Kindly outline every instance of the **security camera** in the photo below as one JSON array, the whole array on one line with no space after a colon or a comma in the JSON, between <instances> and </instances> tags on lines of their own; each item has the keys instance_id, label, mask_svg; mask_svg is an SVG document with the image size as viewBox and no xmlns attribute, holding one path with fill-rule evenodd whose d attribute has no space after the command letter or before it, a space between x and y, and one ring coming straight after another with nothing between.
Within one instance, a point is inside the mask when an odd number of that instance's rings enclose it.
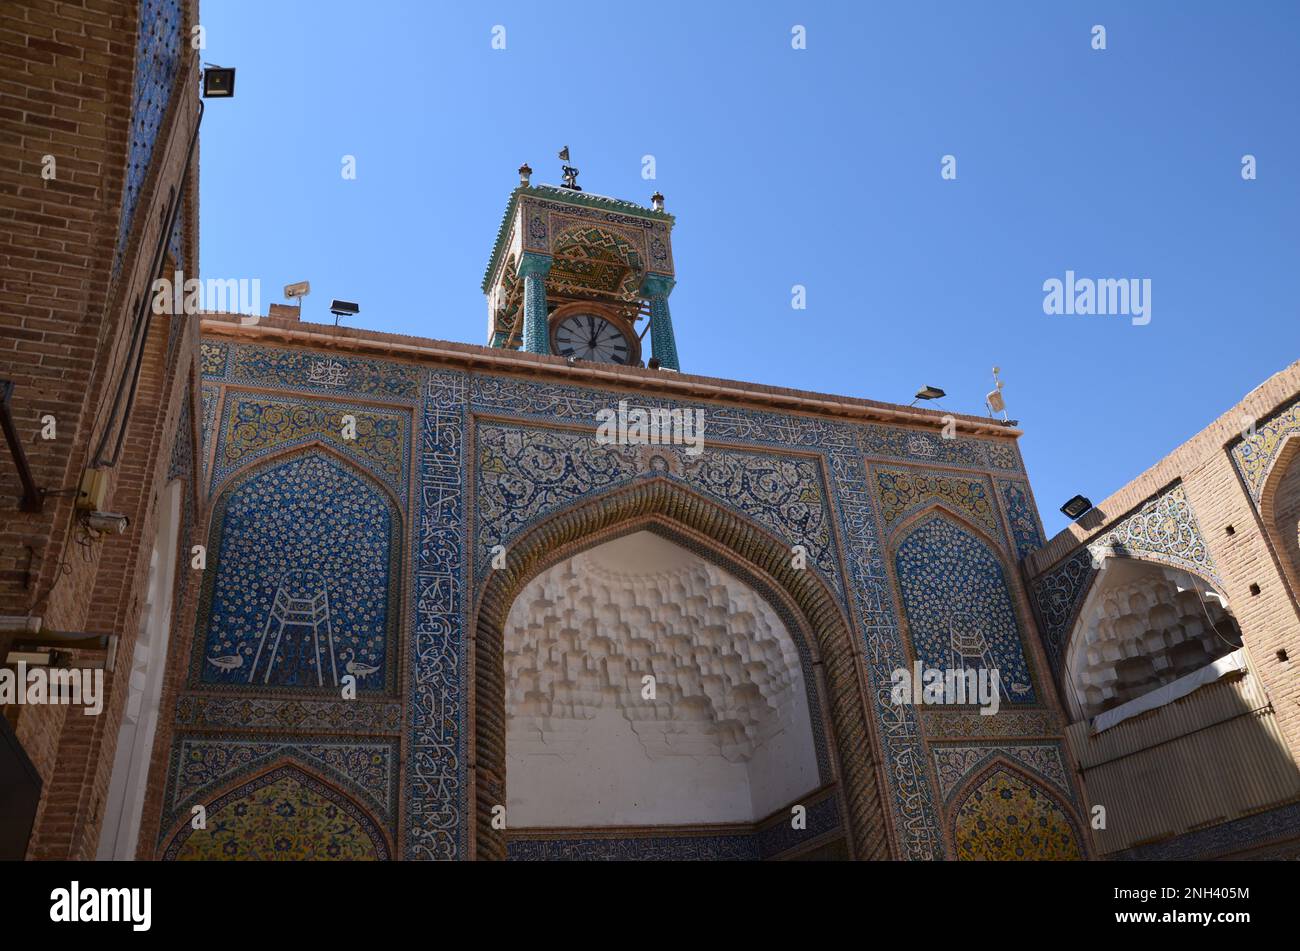
<instances>
[{"instance_id":1,"label":"security camera","mask_svg":"<svg viewBox=\"0 0 1300 951\"><path fill-rule=\"evenodd\" d=\"M102 534L124 534L129 524L129 519L125 514L95 511L88 514L86 518L87 527Z\"/></svg>"}]
</instances>

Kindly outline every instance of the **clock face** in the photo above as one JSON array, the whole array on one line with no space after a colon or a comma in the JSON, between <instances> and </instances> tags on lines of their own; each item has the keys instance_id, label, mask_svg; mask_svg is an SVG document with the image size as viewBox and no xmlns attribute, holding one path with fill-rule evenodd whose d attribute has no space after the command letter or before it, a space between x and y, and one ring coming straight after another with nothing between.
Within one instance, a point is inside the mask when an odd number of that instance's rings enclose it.
<instances>
[{"instance_id":1,"label":"clock face","mask_svg":"<svg viewBox=\"0 0 1300 951\"><path fill-rule=\"evenodd\" d=\"M563 318L555 328L556 351L559 355L603 363L628 364L631 352L630 342L624 332L608 319L595 314L572 314Z\"/></svg>"}]
</instances>

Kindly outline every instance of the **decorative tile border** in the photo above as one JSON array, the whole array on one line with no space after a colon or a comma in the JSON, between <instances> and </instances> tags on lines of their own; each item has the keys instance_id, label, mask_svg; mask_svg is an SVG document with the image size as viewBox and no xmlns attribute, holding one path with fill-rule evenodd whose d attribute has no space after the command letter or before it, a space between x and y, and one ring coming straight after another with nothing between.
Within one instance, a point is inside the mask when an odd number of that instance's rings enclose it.
<instances>
[{"instance_id":1,"label":"decorative tile border","mask_svg":"<svg viewBox=\"0 0 1300 951\"><path fill-rule=\"evenodd\" d=\"M1015 444L1007 441L975 438L967 436L950 440L929 432L888 427L875 424L859 424L862 453L867 456L900 459L921 463L944 464L960 467L1002 471L1023 472L1023 464Z\"/></svg>"},{"instance_id":2,"label":"decorative tile border","mask_svg":"<svg viewBox=\"0 0 1300 951\"><path fill-rule=\"evenodd\" d=\"M168 790L165 800L163 828L167 828L194 803L202 802L204 794L241 773L253 773L286 758L294 759L338 784L376 812L377 817L390 822L395 819L397 799L397 740L357 742L335 738L311 738L295 736L244 738L234 734L214 735L179 736L173 746L168 773Z\"/></svg>"},{"instance_id":3,"label":"decorative tile border","mask_svg":"<svg viewBox=\"0 0 1300 951\"><path fill-rule=\"evenodd\" d=\"M1004 541L1004 536L988 479L953 472L895 467L875 467L874 471L880 501L882 522L886 538L890 537L894 529L910 516L937 501L964 517L996 541Z\"/></svg>"},{"instance_id":4,"label":"decorative tile border","mask_svg":"<svg viewBox=\"0 0 1300 951\"><path fill-rule=\"evenodd\" d=\"M215 429L217 407L220 391L217 385L203 382L200 387L202 406L202 416L200 434L201 442L200 449L202 478L201 491L206 494L209 483L209 451Z\"/></svg>"},{"instance_id":5,"label":"decorative tile border","mask_svg":"<svg viewBox=\"0 0 1300 951\"><path fill-rule=\"evenodd\" d=\"M510 838L507 848L509 858L513 861L757 861L779 857L783 854L830 837L842 827L838 807L833 795L807 806L807 829L797 830L786 819L749 831L720 832L681 830L654 835L625 833L615 830L599 835L573 836L560 833L553 835L537 830Z\"/></svg>"},{"instance_id":6,"label":"decorative tile border","mask_svg":"<svg viewBox=\"0 0 1300 951\"><path fill-rule=\"evenodd\" d=\"M419 438L417 515L413 539L414 561L413 621L410 628L406 771L405 857L415 860L465 857L467 830L473 820L468 794L467 706L468 686L466 627L467 464L466 419L468 412L465 374L441 370L428 372Z\"/></svg>"},{"instance_id":7,"label":"decorative tile border","mask_svg":"<svg viewBox=\"0 0 1300 951\"><path fill-rule=\"evenodd\" d=\"M1069 625L1073 618L1076 604L1080 601L1084 589L1093 572L1091 552L1083 546L1064 562L1038 578L1031 585L1034 602L1041 621L1040 631L1054 675L1060 679Z\"/></svg>"},{"instance_id":8,"label":"decorative tile border","mask_svg":"<svg viewBox=\"0 0 1300 951\"><path fill-rule=\"evenodd\" d=\"M1139 510L1129 515L1089 543L1088 547L1095 554L1111 553L1122 556L1148 557L1216 580L1217 571L1182 484L1178 483L1141 506Z\"/></svg>"},{"instance_id":9,"label":"decorative tile border","mask_svg":"<svg viewBox=\"0 0 1300 951\"><path fill-rule=\"evenodd\" d=\"M1029 772L1043 780L1077 806L1077 796L1068 775L1060 743L1007 746L978 745L932 746L941 795L945 803L949 803L953 793L965 778L982 770L994 759L1003 758L1019 764Z\"/></svg>"},{"instance_id":10,"label":"decorative tile border","mask_svg":"<svg viewBox=\"0 0 1300 951\"><path fill-rule=\"evenodd\" d=\"M361 394L384 398L419 399L421 370L413 366L303 350L277 349L245 345L235 345L228 372L230 380L261 385L278 384L309 392Z\"/></svg>"},{"instance_id":11,"label":"decorative tile border","mask_svg":"<svg viewBox=\"0 0 1300 951\"><path fill-rule=\"evenodd\" d=\"M178 727L212 730L242 729L275 733L291 730L307 733L334 732L363 734L394 733L402 729L403 703L360 700L346 702L302 698L280 699L261 697L235 697L185 694L177 702L176 722Z\"/></svg>"},{"instance_id":12,"label":"decorative tile border","mask_svg":"<svg viewBox=\"0 0 1300 951\"><path fill-rule=\"evenodd\" d=\"M1243 438L1231 448L1231 457L1243 480L1254 502L1258 507L1265 482L1279 453L1289 437L1300 433L1300 400L1296 400L1255 426L1253 433L1244 433Z\"/></svg>"},{"instance_id":13,"label":"decorative tile border","mask_svg":"<svg viewBox=\"0 0 1300 951\"><path fill-rule=\"evenodd\" d=\"M408 437L410 418L403 410L387 411L359 404L253 393L227 388L213 466L211 492L216 492L229 474L258 460L317 440L351 459L389 486L403 511L406 507L406 486L410 464ZM342 436L345 414L354 417L355 438L347 439Z\"/></svg>"},{"instance_id":14,"label":"decorative tile border","mask_svg":"<svg viewBox=\"0 0 1300 951\"><path fill-rule=\"evenodd\" d=\"M758 843L753 834L710 834L688 834L627 837L548 838L520 837L511 839L506 847L510 861L757 861L762 858Z\"/></svg>"},{"instance_id":15,"label":"decorative tile border","mask_svg":"<svg viewBox=\"0 0 1300 951\"><path fill-rule=\"evenodd\" d=\"M1043 545L1044 531L1026 481L998 479L997 485L1011 531L1017 558L1022 559Z\"/></svg>"},{"instance_id":16,"label":"decorative tile border","mask_svg":"<svg viewBox=\"0 0 1300 951\"><path fill-rule=\"evenodd\" d=\"M207 378L225 378L231 348L229 344L220 341L202 340L199 346L199 356L198 361L200 374Z\"/></svg>"},{"instance_id":17,"label":"decorative tile border","mask_svg":"<svg viewBox=\"0 0 1300 951\"><path fill-rule=\"evenodd\" d=\"M1064 561L1038 577L1031 584L1032 597L1042 622L1041 632L1054 675L1060 677L1069 630L1093 574L1093 559L1105 557L1131 557L1159 562L1183 569L1221 584L1216 568L1182 484L1175 483L1078 549Z\"/></svg>"},{"instance_id":18,"label":"decorative tile border","mask_svg":"<svg viewBox=\"0 0 1300 951\"><path fill-rule=\"evenodd\" d=\"M492 549L546 513L644 475L668 475L759 522L791 545L799 544L805 547L808 563L838 592L840 587L832 546L830 517L821 494L822 476L815 460L802 456L784 456L714 449L694 459L673 446L656 446L649 455L636 446L597 445L593 433L483 423L476 428L477 506L478 543L475 559L478 577L487 569ZM658 474L650 468L658 456L664 467Z\"/></svg>"},{"instance_id":19,"label":"decorative tile border","mask_svg":"<svg viewBox=\"0 0 1300 951\"><path fill-rule=\"evenodd\" d=\"M1062 728L1060 718L1050 710L1020 710L1003 708L994 716L983 716L976 712L934 709L923 710L920 716L926 737L932 741L952 739L991 740L1003 740L1060 735Z\"/></svg>"}]
</instances>

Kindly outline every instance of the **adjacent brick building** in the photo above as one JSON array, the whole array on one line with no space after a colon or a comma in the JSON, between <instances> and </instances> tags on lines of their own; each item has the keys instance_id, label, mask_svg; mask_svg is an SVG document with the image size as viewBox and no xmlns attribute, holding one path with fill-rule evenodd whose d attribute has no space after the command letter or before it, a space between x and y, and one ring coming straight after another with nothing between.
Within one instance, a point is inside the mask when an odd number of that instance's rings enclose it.
<instances>
[{"instance_id":1,"label":"adjacent brick building","mask_svg":"<svg viewBox=\"0 0 1300 951\"><path fill-rule=\"evenodd\" d=\"M195 8L181 0L50 2L27 0L0 8L0 378L12 383L8 406L38 494L20 511L24 489L8 447L0 471L0 612L11 630L0 633L6 655L18 628L38 625L43 632L111 633L118 636L108 704L98 718L62 705L6 707L6 720L42 782L42 793L27 853L32 857L95 857L148 582L160 501L178 443L192 450L194 417L196 323L152 316L147 305L153 276L197 261L197 159L193 152L199 110L197 53L187 42ZM102 507L131 519L125 534L94 538L76 505L84 473L94 470L107 479ZM73 663L103 663L106 652L68 655ZM193 485L185 485L185 510L194 511Z\"/></svg>"},{"instance_id":2,"label":"adjacent brick building","mask_svg":"<svg viewBox=\"0 0 1300 951\"><path fill-rule=\"evenodd\" d=\"M1300 519L1300 401L1300 362L1269 378L1231 409L1026 559L1024 567L1054 671L1061 680L1072 725L1068 730L1091 803L1106 806L1110 821L1096 836L1101 851L1123 857L1186 857L1247 854L1294 854L1300 822L1300 697L1297 530ZM1191 692L1167 691L1164 705L1146 707L1141 697L1222 656L1215 678Z\"/></svg>"}]
</instances>

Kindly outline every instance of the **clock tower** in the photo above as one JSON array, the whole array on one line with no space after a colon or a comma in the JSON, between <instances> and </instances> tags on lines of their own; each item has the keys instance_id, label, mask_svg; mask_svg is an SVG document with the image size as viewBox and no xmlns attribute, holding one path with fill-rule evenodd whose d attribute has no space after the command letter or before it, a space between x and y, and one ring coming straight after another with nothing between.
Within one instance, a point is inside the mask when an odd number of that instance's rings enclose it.
<instances>
[{"instance_id":1,"label":"clock tower","mask_svg":"<svg viewBox=\"0 0 1300 951\"><path fill-rule=\"evenodd\" d=\"M675 282L671 244L674 217L663 210L663 195L655 193L651 207L585 192L577 184L578 170L565 164L562 185L530 184L531 170L526 164L519 169L520 182L511 195L483 282L489 310L488 345L624 366L656 364L670 370L680 370L668 301Z\"/></svg>"}]
</instances>

